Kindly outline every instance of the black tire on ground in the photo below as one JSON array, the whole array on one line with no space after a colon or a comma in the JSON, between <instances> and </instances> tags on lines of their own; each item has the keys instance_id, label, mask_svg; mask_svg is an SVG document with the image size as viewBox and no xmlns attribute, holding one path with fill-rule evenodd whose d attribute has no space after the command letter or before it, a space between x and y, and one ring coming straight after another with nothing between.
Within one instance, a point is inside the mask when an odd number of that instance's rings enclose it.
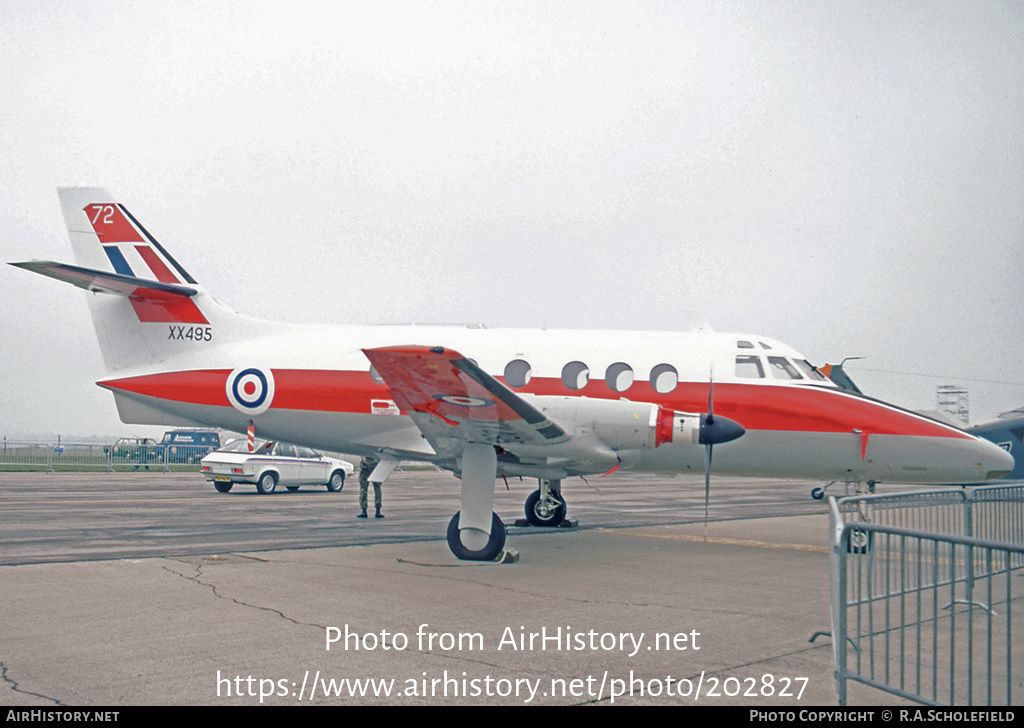
<instances>
[{"instance_id":1,"label":"black tire on ground","mask_svg":"<svg viewBox=\"0 0 1024 728\"><path fill-rule=\"evenodd\" d=\"M450 549L455 556L462 560L471 560L482 561L495 560L503 551L506 538L506 529L497 514L492 513L491 533L488 542L484 548L478 551L472 551L463 545L460 537L459 522L460 512L457 512L450 521L447 531L447 540Z\"/></svg>"}]
</instances>

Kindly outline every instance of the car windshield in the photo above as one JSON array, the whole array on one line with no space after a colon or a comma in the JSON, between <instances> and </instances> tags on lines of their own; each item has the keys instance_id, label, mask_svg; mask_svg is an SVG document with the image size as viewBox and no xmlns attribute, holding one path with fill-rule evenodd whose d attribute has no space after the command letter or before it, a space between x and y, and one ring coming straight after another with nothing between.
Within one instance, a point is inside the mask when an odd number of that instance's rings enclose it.
<instances>
[{"instance_id":1,"label":"car windshield","mask_svg":"<svg viewBox=\"0 0 1024 728\"><path fill-rule=\"evenodd\" d=\"M314 458L319 457L319 453L309 448L294 445L287 443L279 443L272 441L257 441L253 455L274 455L280 457L299 457ZM218 452L249 453L248 439L235 439L222 447Z\"/></svg>"},{"instance_id":2,"label":"car windshield","mask_svg":"<svg viewBox=\"0 0 1024 728\"><path fill-rule=\"evenodd\" d=\"M230 442L218 450L218 452L249 452L247 439L237 439ZM274 443L257 443L257 451L268 449L268 445L272 445Z\"/></svg>"}]
</instances>

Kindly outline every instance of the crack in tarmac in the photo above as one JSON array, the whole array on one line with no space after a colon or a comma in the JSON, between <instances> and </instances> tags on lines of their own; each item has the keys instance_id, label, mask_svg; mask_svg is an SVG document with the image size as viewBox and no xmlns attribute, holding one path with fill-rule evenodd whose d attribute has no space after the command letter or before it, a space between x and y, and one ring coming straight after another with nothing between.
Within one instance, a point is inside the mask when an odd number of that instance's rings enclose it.
<instances>
[{"instance_id":1,"label":"crack in tarmac","mask_svg":"<svg viewBox=\"0 0 1024 728\"><path fill-rule=\"evenodd\" d=\"M9 686L11 691L18 694L36 697L53 702L56 705L66 705L61 700L39 693L20 689L18 682L11 678L8 673L9 667L4 663L0 661L0 681Z\"/></svg>"}]
</instances>

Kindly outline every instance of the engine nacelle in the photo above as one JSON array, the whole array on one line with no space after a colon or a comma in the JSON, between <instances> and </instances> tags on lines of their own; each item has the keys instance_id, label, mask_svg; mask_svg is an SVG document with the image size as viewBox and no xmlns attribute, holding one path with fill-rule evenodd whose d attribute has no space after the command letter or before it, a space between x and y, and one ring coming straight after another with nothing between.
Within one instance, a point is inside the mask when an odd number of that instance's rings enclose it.
<instances>
[{"instance_id":1,"label":"engine nacelle","mask_svg":"<svg viewBox=\"0 0 1024 728\"><path fill-rule=\"evenodd\" d=\"M593 438L612 451L652 450L668 442L697 444L700 436L701 415L676 412L656 404L637 402L623 399L611 400L582 397L569 397L538 395L520 395L573 437L585 441Z\"/></svg>"}]
</instances>

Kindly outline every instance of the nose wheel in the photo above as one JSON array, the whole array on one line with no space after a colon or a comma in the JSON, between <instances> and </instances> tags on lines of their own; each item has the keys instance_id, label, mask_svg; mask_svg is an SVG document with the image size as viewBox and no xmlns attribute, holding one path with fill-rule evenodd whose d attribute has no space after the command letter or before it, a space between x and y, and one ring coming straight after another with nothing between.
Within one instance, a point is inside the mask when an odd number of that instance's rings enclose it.
<instances>
[{"instance_id":1,"label":"nose wheel","mask_svg":"<svg viewBox=\"0 0 1024 728\"><path fill-rule=\"evenodd\" d=\"M567 509L567 505L559 493L549 488L546 495L539 489L531 493L527 498L525 504L525 515L528 522L535 527L558 527L564 519Z\"/></svg>"},{"instance_id":2,"label":"nose wheel","mask_svg":"<svg viewBox=\"0 0 1024 728\"><path fill-rule=\"evenodd\" d=\"M840 481L831 481L823 486L813 488L811 492L811 497L816 500L820 500L825 497L827 489ZM858 482L844 481L846 495L850 496L850 485L854 485L856 494L862 492L862 483ZM876 481L870 480L865 482L869 493L874 494L876 487Z\"/></svg>"}]
</instances>

